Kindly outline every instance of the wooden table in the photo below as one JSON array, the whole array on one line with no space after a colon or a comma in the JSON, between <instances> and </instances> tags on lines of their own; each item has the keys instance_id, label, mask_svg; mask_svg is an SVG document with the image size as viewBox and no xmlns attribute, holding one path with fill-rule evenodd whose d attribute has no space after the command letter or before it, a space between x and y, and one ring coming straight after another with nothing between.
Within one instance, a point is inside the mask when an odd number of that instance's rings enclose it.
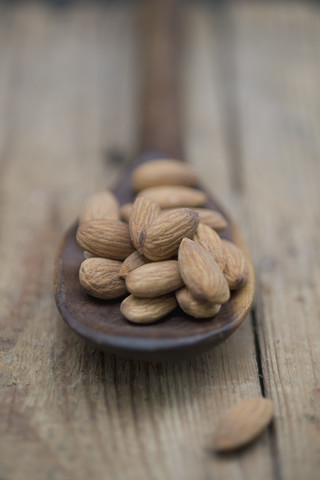
<instances>
[{"instance_id":1,"label":"wooden table","mask_svg":"<svg viewBox=\"0 0 320 480\"><path fill-rule=\"evenodd\" d=\"M207 188L219 197L241 225L254 259L257 277L256 305L244 324L224 345L189 361L165 364L138 363L105 355L88 346L65 326L56 309L52 293L53 260L61 234L75 218L86 195L111 185L136 152L139 124L139 100L138 11L132 2L72 3L64 7L31 2L5 2L0 5L0 93L1 299L0 480L25 479L187 479L315 479L320 468L320 384L319 380L320 336L320 257L319 253L320 191L320 97L319 78L320 10L316 2L239 2L229 3L189 3L185 5L185 48L183 86L185 146L189 162L196 168ZM275 421L256 443L237 453L218 457L211 448L214 429L223 411L245 397L263 394L274 401Z\"/></svg>"}]
</instances>

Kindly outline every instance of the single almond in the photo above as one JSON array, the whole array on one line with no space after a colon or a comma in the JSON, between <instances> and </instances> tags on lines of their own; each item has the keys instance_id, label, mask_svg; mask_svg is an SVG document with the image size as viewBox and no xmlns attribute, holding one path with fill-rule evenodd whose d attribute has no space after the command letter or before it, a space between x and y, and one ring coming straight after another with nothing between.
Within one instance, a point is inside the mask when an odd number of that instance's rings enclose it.
<instances>
[{"instance_id":1,"label":"single almond","mask_svg":"<svg viewBox=\"0 0 320 480\"><path fill-rule=\"evenodd\" d=\"M187 208L181 208L162 213L149 225L142 231L140 238L140 250L143 255L149 259L155 261L166 260L177 254L181 240L185 237L193 238L198 226L198 214Z\"/></svg>"},{"instance_id":2,"label":"single almond","mask_svg":"<svg viewBox=\"0 0 320 480\"><path fill-rule=\"evenodd\" d=\"M79 277L80 283L87 293L97 298L109 300L121 297L127 293L125 282L119 275L121 265L120 261L113 260L95 257L96 258L90 258L82 262L79 273Z\"/></svg>"},{"instance_id":3,"label":"single almond","mask_svg":"<svg viewBox=\"0 0 320 480\"><path fill-rule=\"evenodd\" d=\"M211 302L209 303L224 304L230 299L230 293L228 285L223 273L212 256L205 249L195 242L185 237L181 243L179 248L178 257L180 273L186 286L197 300Z\"/></svg>"},{"instance_id":4,"label":"single almond","mask_svg":"<svg viewBox=\"0 0 320 480\"><path fill-rule=\"evenodd\" d=\"M128 225L120 221L108 219L103 220L93 220L85 222L79 226L76 237L79 246L85 250L99 257L103 257L118 260L123 260L134 251L134 248L130 238L129 229Z\"/></svg>"},{"instance_id":5,"label":"single almond","mask_svg":"<svg viewBox=\"0 0 320 480\"><path fill-rule=\"evenodd\" d=\"M105 190L107 191L101 191L94 194L87 199L82 209L82 212L80 216L80 223L82 223L90 220L105 219L110 219L119 220L120 216L119 209L119 203L114 195L111 191Z\"/></svg>"},{"instance_id":6,"label":"single almond","mask_svg":"<svg viewBox=\"0 0 320 480\"><path fill-rule=\"evenodd\" d=\"M139 241L142 230L150 224L160 213L160 208L158 204L154 201L146 197L138 197L133 204L131 210L129 220L129 229L132 242L136 249L139 249L140 244Z\"/></svg>"},{"instance_id":7,"label":"single almond","mask_svg":"<svg viewBox=\"0 0 320 480\"><path fill-rule=\"evenodd\" d=\"M198 226L197 231L194 237L194 241L203 247L207 252L211 254L222 271L223 271L226 265L226 259L222 242L219 236L213 229L206 225L200 222Z\"/></svg>"},{"instance_id":8,"label":"single almond","mask_svg":"<svg viewBox=\"0 0 320 480\"><path fill-rule=\"evenodd\" d=\"M123 316L128 320L134 323L143 324L152 323L162 318L176 308L177 304L174 293L162 296L153 298L138 298L132 295L130 295L122 301L120 309Z\"/></svg>"},{"instance_id":9,"label":"single almond","mask_svg":"<svg viewBox=\"0 0 320 480\"><path fill-rule=\"evenodd\" d=\"M249 271L248 264L244 255L238 246L231 242L226 240L222 240L226 261L226 265L224 270L224 274L229 286L230 290L235 290L240 288L246 284L249 275Z\"/></svg>"},{"instance_id":10,"label":"single almond","mask_svg":"<svg viewBox=\"0 0 320 480\"><path fill-rule=\"evenodd\" d=\"M147 259L137 251L135 251L129 255L123 262L121 266L119 274L120 276L121 277L125 279L129 273L137 268L142 266L149 262L149 260Z\"/></svg>"},{"instance_id":11,"label":"single almond","mask_svg":"<svg viewBox=\"0 0 320 480\"><path fill-rule=\"evenodd\" d=\"M133 185L136 191L139 191L149 187L164 185L177 185L192 186L197 184L197 177L194 171L181 161L166 159L159 159L161 160L156 160L145 163L134 170L132 178Z\"/></svg>"},{"instance_id":12,"label":"single almond","mask_svg":"<svg viewBox=\"0 0 320 480\"><path fill-rule=\"evenodd\" d=\"M222 231L226 229L228 225L228 223L224 216L219 212L214 210L203 208L194 208L194 212L195 210L199 215L200 222L207 225L213 229L217 232L218 232Z\"/></svg>"},{"instance_id":13,"label":"single almond","mask_svg":"<svg viewBox=\"0 0 320 480\"><path fill-rule=\"evenodd\" d=\"M262 397L253 397L242 401L227 411L221 420L217 430L214 445L216 450L221 451L231 451L243 447L252 441L262 433L271 421L273 416L273 405L271 401Z\"/></svg>"},{"instance_id":14,"label":"single almond","mask_svg":"<svg viewBox=\"0 0 320 480\"><path fill-rule=\"evenodd\" d=\"M182 286L183 282L179 272L178 261L174 260L166 260L168 261L152 262L144 265L134 270L127 275L126 280L126 284L127 288L134 296L147 298L160 296L174 291Z\"/></svg>"},{"instance_id":15,"label":"single almond","mask_svg":"<svg viewBox=\"0 0 320 480\"><path fill-rule=\"evenodd\" d=\"M177 291L176 292L176 298L179 305L182 310L189 315L195 318L210 318L216 315L221 310L221 305L217 304L213 304L209 302L197 300L192 294L188 288L184 287Z\"/></svg>"},{"instance_id":16,"label":"single almond","mask_svg":"<svg viewBox=\"0 0 320 480\"><path fill-rule=\"evenodd\" d=\"M196 207L204 205L207 201L207 197L205 193L199 190L194 189L189 187L181 186L157 186L144 189L137 195L140 197L147 197L157 202L162 209L166 208L175 207Z\"/></svg>"},{"instance_id":17,"label":"single almond","mask_svg":"<svg viewBox=\"0 0 320 480\"><path fill-rule=\"evenodd\" d=\"M129 222L130 215L132 206L134 204L130 203L126 203L120 207L120 216L121 220L127 223Z\"/></svg>"}]
</instances>

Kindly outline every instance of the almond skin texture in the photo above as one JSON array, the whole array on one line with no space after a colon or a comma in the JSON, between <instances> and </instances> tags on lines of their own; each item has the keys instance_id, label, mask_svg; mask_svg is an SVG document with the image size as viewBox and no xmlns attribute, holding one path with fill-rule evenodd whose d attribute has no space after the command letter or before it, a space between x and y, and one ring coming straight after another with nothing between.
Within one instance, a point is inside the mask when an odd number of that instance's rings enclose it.
<instances>
[{"instance_id":1,"label":"almond skin texture","mask_svg":"<svg viewBox=\"0 0 320 480\"><path fill-rule=\"evenodd\" d=\"M204 224L215 230L216 232L220 232L226 229L228 225L227 221L220 212L205 208L192 208L192 210L199 214L199 221ZM162 211L168 211L171 209L169 208L165 209L162 209Z\"/></svg>"},{"instance_id":2,"label":"almond skin texture","mask_svg":"<svg viewBox=\"0 0 320 480\"><path fill-rule=\"evenodd\" d=\"M80 283L87 293L97 298L108 300L118 298L126 294L127 292L125 281L119 277L119 273L121 265L119 261L96 257L94 258L90 258L81 263L79 274Z\"/></svg>"},{"instance_id":3,"label":"almond skin texture","mask_svg":"<svg viewBox=\"0 0 320 480\"><path fill-rule=\"evenodd\" d=\"M180 161L168 159L162 159L146 163L137 168L134 172L132 177L133 185L136 191L139 191L149 187L164 185L175 185L192 186L197 184L197 176L187 165Z\"/></svg>"},{"instance_id":4,"label":"almond skin texture","mask_svg":"<svg viewBox=\"0 0 320 480\"><path fill-rule=\"evenodd\" d=\"M249 273L248 265L246 260L242 252L237 245L231 242L226 240L222 240L223 245L225 254L226 261L226 265L224 270L224 274L229 286L230 290L235 290L240 288L245 285L248 279Z\"/></svg>"},{"instance_id":5,"label":"almond skin texture","mask_svg":"<svg viewBox=\"0 0 320 480\"><path fill-rule=\"evenodd\" d=\"M119 274L120 276L121 277L125 279L129 273L137 268L142 266L149 262L150 261L143 256L137 251L135 251L129 255L124 261L121 266Z\"/></svg>"},{"instance_id":6,"label":"almond skin texture","mask_svg":"<svg viewBox=\"0 0 320 480\"><path fill-rule=\"evenodd\" d=\"M226 229L228 225L227 221L220 212L215 211L210 209L200 208L195 208L194 211L196 211L199 215L200 222L206 225L207 225L213 229L217 232L218 232L222 231Z\"/></svg>"},{"instance_id":7,"label":"almond skin texture","mask_svg":"<svg viewBox=\"0 0 320 480\"><path fill-rule=\"evenodd\" d=\"M129 220L129 229L132 242L136 249L139 249L139 241L142 230L150 224L160 213L160 208L158 204L154 201L146 197L138 197L133 204L131 210Z\"/></svg>"},{"instance_id":8,"label":"almond skin texture","mask_svg":"<svg viewBox=\"0 0 320 480\"><path fill-rule=\"evenodd\" d=\"M273 405L271 401L261 397L253 397L242 401L230 409L221 420L217 430L214 445L216 450L223 452L231 451L243 447L252 441L262 433L271 421L273 414Z\"/></svg>"},{"instance_id":9,"label":"almond skin texture","mask_svg":"<svg viewBox=\"0 0 320 480\"><path fill-rule=\"evenodd\" d=\"M103 220L92 220L84 223L79 226L76 237L78 243L81 248L100 257L118 260L123 260L134 251L134 248L130 238L128 225L120 221L114 220L107 219Z\"/></svg>"},{"instance_id":10,"label":"almond skin texture","mask_svg":"<svg viewBox=\"0 0 320 480\"><path fill-rule=\"evenodd\" d=\"M216 315L221 310L221 305L197 300L185 286L176 292L176 298L179 305L182 310L189 315L195 318L210 318Z\"/></svg>"},{"instance_id":11,"label":"almond skin texture","mask_svg":"<svg viewBox=\"0 0 320 480\"><path fill-rule=\"evenodd\" d=\"M154 298L138 298L130 295L122 301L120 309L123 316L132 323L145 324L152 323L162 318L176 308L177 304L174 294L169 294L167 295Z\"/></svg>"},{"instance_id":12,"label":"almond skin texture","mask_svg":"<svg viewBox=\"0 0 320 480\"><path fill-rule=\"evenodd\" d=\"M184 237L193 238L198 226L199 219L198 214L187 208L177 209L162 213L141 233L140 240L140 250L142 254L150 260L157 261L169 259L178 252L180 242Z\"/></svg>"},{"instance_id":13,"label":"almond skin texture","mask_svg":"<svg viewBox=\"0 0 320 480\"><path fill-rule=\"evenodd\" d=\"M201 206L205 204L207 200L206 194L198 190L189 187L181 186L158 186L156 187L151 187L143 190L137 195L140 197L147 197L152 199L158 203L161 209L169 208L171 207L175 208L180 207L196 207Z\"/></svg>"},{"instance_id":14,"label":"almond skin texture","mask_svg":"<svg viewBox=\"0 0 320 480\"><path fill-rule=\"evenodd\" d=\"M134 204L130 203L126 203L120 207L120 216L121 220L127 223L129 222L130 215L132 206Z\"/></svg>"},{"instance_id":15,"label":"almond skin texture","mask_svg":"<svg viewBox=\"0 0 320 480\"><path fill-rule=\"evenodd\" d=\"M85 203L83 207L82 212L80 216L80 223L82 223L90 220L103 219L110 219L119 220L120 216L119 209L119 204L116 198L112 192L107 190L98 192L88 198Z\"/></svg>"},{"instance_id":16,"label":"almond skin texture","mask_svg":"<svg viewBox=\"0 0 320 480\"><path fill-rule=\"evenodd\" d=\"M195 242L185 237L181 243L179 249L178 257L180 273L185 284L195 298L200 301L204 301L217 304L224 304L230 299L230 293L228 285L223 273L211 255Z\"/></svg>"},{"instance_id":17,"label":"almond skin texture","mask_svg":"<svg viewBox=\"0 0 320 480\"><path fill-rule=\"evenodd\" d=\"M128 274L126 278L126 284L127 288L134 296L147 298L160 296L174 291L184 285L179 272L178 262L175 260L168 260L166 261L149 263L136 269Z\"/></svg>"},{"instance_id":18,"label":"almond skin texture","mask_svg":"<svg viewBox=\"0 0 320 480\"><path fill-rule=\"evenodd\" d=\"M210 254L211 254L222 271L223 271L226 265L226 259L222 242L219 236L213 229L206 225L200 222L198 226L197 231L194 237L194 241L200 245Z\"/></svg>"}]
</instances>

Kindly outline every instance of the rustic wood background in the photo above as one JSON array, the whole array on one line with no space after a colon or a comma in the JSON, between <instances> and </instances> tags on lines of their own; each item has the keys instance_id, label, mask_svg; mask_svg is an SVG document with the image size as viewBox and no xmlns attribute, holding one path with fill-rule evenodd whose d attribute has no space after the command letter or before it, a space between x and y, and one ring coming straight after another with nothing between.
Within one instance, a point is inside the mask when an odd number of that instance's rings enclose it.
<instances>
[{"instance_id":1,"label":"rustic wood background","mask_svg":"<svg viewBox=\"0 0 320 480\"><path fill-rule=\"evenodd\" d=\"M317 2L186 2L184 9L185 52L183 65L184 137L188 160L198 171L204 183L239 221L256 263L257 289L255 308L243 325L225 344L193 360L168 364L139 363L104 355L85 344L65 326L56 309L52 293L53 258L62 233L76 217L83 198L98 189L111 185L137 151L139 123L139 11L133 2L74 2L64 5L26 1L0 3L0 172L1 257L0 465L0 480L121 479L203 479L314 479L320 470L320 320L320 254L319 250L320 198L320 61L320 8ZM240 399L261 393L274 401L275 421L257 442L241 452L218 457L211 448L214 429L222 413Z\"/></svg>"}]
</instances>

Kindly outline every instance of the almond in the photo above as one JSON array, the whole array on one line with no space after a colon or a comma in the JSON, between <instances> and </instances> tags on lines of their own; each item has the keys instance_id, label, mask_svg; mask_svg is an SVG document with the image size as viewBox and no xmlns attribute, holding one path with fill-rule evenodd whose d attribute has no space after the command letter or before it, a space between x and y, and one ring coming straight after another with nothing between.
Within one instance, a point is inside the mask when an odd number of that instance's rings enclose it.
<instances>
[{"instance_id":1,"label":"almond","mask_svg":"<svg viewBox=\"0 0 320 480\"><path fill-rule=\"evenodd\" d=\"M129 221L131 210L133 204L131 203L126 203L120 207L120 217L124 222L128 223Z\"/></svg>"},{"instance_id":2,"label":"almond","mask_svg":"<svg viewBox=\"0 0 320 480\"><path fill-rule=\"evenodd\" d=\"M204 224L209 226L217 232L220 232L226 229L228 225L227 221L220 212L213 210L205 208L192 208L192 210L198 213L199 217L199 221ZM161 211L168 211L173 209L171 208L166 208Z\"/></svg>"},{"instance_id":3,"label":"almond","mask_svg":"<svg viewBox=\"0 0 320 480\"><path fill-rule=\"evenodd\" d=\"M166 208L175 207L194 207L201 206L205 204L207 200L206 194L199 190L183 186L158 186L152 187L142 190L138 195L140 197L147 197L152 199L157 202L162 209Z\"/></svg>"},{"instance_id":4,"label":"almond","mask_svg":"<svg viewBox=\"0 0 320 480\"><path fill-rule=\"evenodd\" d=\"M80 216L80 223L82 223L90 220L103 219L110 219L119 220L120 216L119 209L119 204L115 196L111 191L105 190L107 191L101 191L94 194L87 199L83 207L82 212Z\"/></svg>"},{"instance_id":5,"label":"almond","mask_svg":"<svg viewBox=\"0 0 320 480\"><path fill-rule=\"evenodd\" d=\"M147 259L137 251L135 251L129 255L124 261L121 266L119 276L125 279L128 274L132 271L141 266L144 265L150 261Z\"/></svg>"},{"instance_id":6,"label":"almond","mask_svg":"<svg viewBox=\"0 0 320 480\"><path fill-rule=\"evenodd\" d=\"M200 222L198 226L197 231L194 237L194 241L203 247L207 252L211 254L222 271L223 271L226 265L226 259L222 242L219 236L213 229L206 225Z\"/></svg>"},{"instance_id":7,"label":"almond","mask_svg":"<svg viewBox=\"0 0 320 480\"><path fill-rule=\"evenodd\" d=\"M136 249L139 249L139 241L142 230L150 224L160 213L160 208L158 204L154 201L146 197L138 197L133 204L130 212L129 223L129 229L132 242Z\"/></svg>"},{"instance_id":8,"label":"almond","mask_svg":"<svg viewBox=\"0 0 320 480\"><path fill-rule=\"evenodd\" d=\"M162 213L148 226L142 231L140 238L140 250L143 255L149 259L155 261L169 259L178 252L180 242L184 237L193 238L198 226L198 214L187 208L177 209Z\"/></svg>"},{"instance_id":9,"label":"almond","mask_svg":"<svg viewBox=\"0 0 320 480\"><path fill-rule=\"evenodd\" d=\"M230 290L240 289L246 283L248 279L249 273L248 265L246 259L238 246L231 242L226 240L222 240L223 245L226 259L226 265L224 270L224 274L229 286Z\"/></svg>"},{"instance_id":10,"label":"almond","mask_svg":"<svg viewBox=\"0 0 320 480\"><path fill-rule=\"evenodd\" d=\"M221 420L216 433L215 442L215 449L219 451L229 451L237 449L249 443L262 433L271 421L273 414L273 405L271 401L262 397L253 397L242 401L230 409Z\"/></svg>"},{"instance_id":11,"label":"almond","mask_svg":"<svg viewBox=\"0 0 320 480\"><path fill-rule=\"evenodd\" d=\"M148 263L134 270L127 275L126 280L126 284L128 291L137 297L145 297L145 298L161 296L174 291L184 285L179 272L178 262L175 260L168 260L166 261Z\"/></svg>"},{"instance_id":12,"label":"almond","mask_svg":"<svg viewBox=\"0 0 320 480\"><path fill-rule=\"evenodd\" d=\"M120 309L123 316L131 322L142 324L152 323L162 318L176 308L177 304L174 294L168 294L168 295L152 298L138 298L130 295L122 301Z\"/></svg>"},{"instance_id":13,"label":"almond","mask_svg":"<svg viewBox=\"0 0 320 480\"><path fill-rule=\"evenodd\" d=\"M128 225L120 221L108 219L103 220L92 220L84 223L79 226L76 237L80 247L89 252L94 254L99 257L103 257L118 260L122 260L132 253L134 249L130 238Z\"/></svg>"},{"instance_id":14,"label":"almond","mask_svg":"<svg viewBox=\"0 0 320 480\"><path fill-rule=\"evenodd\" d=\"M97 258L89 258L81 263L79 274L80 283L87 293L97 298L109 300L121 297L127 293L126 285L124 280L120 278L119 273L121 265L119 261L95 257Z\"/></svg>"},{"instance_id":15,"label":"almond","mask_svg":"<svg viewBox=\"0 0 320 480\"><path fill-rule=\"evenodd\" d=\"M221 310L221 305L217 304L213 304L209 302L197 300L185 286L176 292L176 298L179 305L182 310L189 315L195 318L209 318L214 316Z\"/></svg>"},{"instance_id":16,"label":"almond","mask_svg":"<svg viewBox=\"0 0 320 480\"><path fill-rule=\"evenodd\" d=\"M220 212L209 209L201 208L194 208L193 210L197 212L199 215L200 222L207 225L213 229L217 232L218 232L222 231L226 229L228 225L227 221L223 215Z\"/></svg>"},{"instance_id":17,"label":"almond","mask_svg":"<svg viewBox=\"0 0 320 480\"><path fill-rule=\"evenodd\" d=\"M139 191L149 187L164 185L177 185L192 186L197 183L197 176L188 166L180 161L168 159L161 159L145 163L137 168L134 172L132 177L133 185L136 191Z\"/></svg>"},{"instance_id":18,"label":"almond","mask_svg":"<svg viewBox=\"0 0 320 480\"><path fill-rule=\"evenodd\" d=\"M230 299L230 293L227 282L221 270L212 256L207 252L197 243L185 237L181 243L179 249L178 257L180 273L185 284L196 299L201 301L205 301L218 304L224 304Z\"/></svg>"}]
</instances>

